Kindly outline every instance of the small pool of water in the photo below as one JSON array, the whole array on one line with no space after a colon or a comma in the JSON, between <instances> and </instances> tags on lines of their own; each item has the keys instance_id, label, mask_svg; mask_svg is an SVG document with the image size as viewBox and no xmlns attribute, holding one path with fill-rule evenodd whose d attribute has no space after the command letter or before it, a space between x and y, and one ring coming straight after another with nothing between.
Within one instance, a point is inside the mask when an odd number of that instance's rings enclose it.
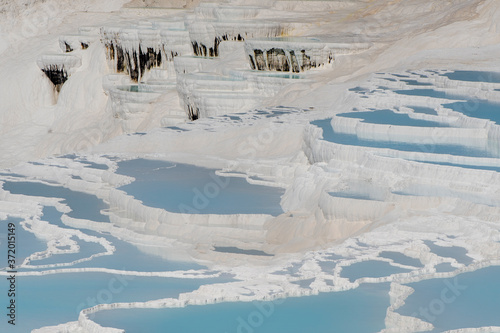
<instances>
[{"instance_id":1,"label":"small pool of water","mask_svg":"<svg viewBox=\"0 0 500 333\"><path fill-rule=\"evenodd\" d=\"M405 143L390 141L380 141L360 139L355 135L339 133L334 132L331 123L331 118L320 120L312 121L311 124L323 129L323 139L329 142L345 145L375 148L384 148L403 151L428 153L475 157L490 157L495 156L493 152L471 148L465 146L425 143Z\"/></svg>"},{"instance_id":2,"label":"small pool of water","mask_svg":"<svg viewBox=\"0 0 500 333\"><path fill-rule=\"evenodd\" d=\"M182 132L189 131L189 130L175 126L171 126L167 127L164 128L168 129Z\"/></svg>"},{"instance_id":3,"label":"small pool of water","mask_svg":"<svg viewBox=\"0 0 500 333\"><path fill-rule=\"evenodd\" d=\"M85 219L98 222L109 222L109 218L99 212L103 209L109 208L109 206L102 200L93 195L81 192L73 191L67 188L60 186L53 186L35 182L14 182L6 181L2 187L13 194L20 194L28 196L34 196L58 198L63 198L65 203L73 210L66 215L78 219Z\"/></svg>"},{"instance_id":4,"label":"small pool of water","mask_svg":"<svg viewBox=\"0 0 500 333\"><path fill-rule=\"evenodd\" d=\"M403 254L403 253L391 251L383 251L378 255L381 257L391 259L396 263L409 266L418 267L422 267L424 266L419 259L409 257Z\"/></svg>"},{"instance_id":5,"label":"small pool of water","mask_svg":"<svg viewBox=\"0 0 500 333\"><path fill-rule=\"evenodd\" d=\"M333 261L318 261L318 265L321 267L322 271L328 274L333 274L335 269L337 265L337 262Z\"/></svg>"},{"instance_id":6,"label":"small pool of water","mask_svg":"<svg viewBox=\"0 0 500 333\"><path fill-rule=\"evenodd\" d=\"M17 276L17 284L19 291L15 300L19 307L16 325L16 332L29 332L33 329L45 326L58 324L77 320L79 311L97 304L119 302L143 301L171 297L177 297L182 292L188 292L199 288L201 284L215 283L218 279L181 279L150 277L135 277L102 273L85 273L70 273L39 276ZM6 320L1 320L0 325L0 332L13 332L7 326ZM0 281L0 290L7 290L7 280L3 277ZM4 304L8 303L7 294L2 294L0 301Z\"/></svg>"},{"instance_id":7,"label":"small pool of water","mask_svg":"<svg viewBox=\"0 0 500 333\"><path fill-rule=\"evenodd\" d=\"M224 177L216 175L215 170L184 164L175 164L170 162L141 159L118 162L119 168L117 172L137 179L133 183L121 187L120 189L140 200L146 205L177 213L206 214L268 214L276 216L282 213L280 202L284 189L250 184L244 178L236 177Z\"/></svg>"},{"instance_id":8,"label":"small pool of water","mask_svg":"<svg viewBox=\"0 0 500 333\"><path fill-rule=\"evenodd\" d=\"M427 78L430 76L423 73L419 73L410 71L407 72L413 76L416 76L422 78ZM425 71L423 72L434 73L433 71L432 71Z\"/></svg>"},{"instance_id":9,"label":"small pool of water","mask_svg":"<svg viewBox=\"0 0 500 333\"><path fill-rule=\"evenodd\" d=\"M352 282L353 282L360 278L367 277L376 278L383 277L387 277L393 274L403 273L410 272L410 270L404 269L390 265L388 262L382 261L373 260L369 260L353 264L352 265L343 267L341 274L342 277L347 278Z\"/></svg>"},{"instance_id":10,"label":"small pool of water","mask_svg":"<svg viewBox=\"0 0 500 333\"><path fill-rule=\"evenodd\" d=\"M447 247L439 246L431 241L427 240L423 243L429 247L432 253L436 254L441 257L447 257L456 259L460 263L467 265L471 264L473 261L473 259L467 255L467 251L465 248L456 246Z\"/></svg>"},{"instance_id":11,"label":"small pool of water","mask_svg":"<svg viewBox=\"0 0 500 333\"><path fill-rule=\"evenodd\" d=\"M107 239L115 248L115 252L111 255L100 256L88 261L83 262L70 266L73 268L96 267L130 271L150 271L154 272L199 269L206 268L193 262L185 262L168 260L156 255L146 253L142 251L137 247L130 243L108 234L106 234L86 229L78 229L87 235ZM64 225L61 220L62 213L58 212L54 207L44 207L42 220L66 229L74 229L74 228ZM54 260L58 259L59 256L54 256ZM36 261L32 264L39 264Z\"/></svg>"},{"instance_id":12,"label":"small pool of water","mask_svg":"<svg viewBox=\"0 0 500 333\"><path fill-rule=\"evenodd\" d=\"M117 86L117 89L123 91L132 92L151 93L159 93L150 87L146 87L141 85L126 85L124 86Z\"/></svg>"},{"instance_id":13,"label":"small pool of water","mask_svg":"<svg viewBox=\"0 0 500 333\"><path fill-rule=\"evenodd\" d=\"M74 154L69 154L61 156L61 158L68 158L83 164L87 167L94 168L94 169L107 170L108 166L104 164L96 163L88 160L84 157Z\"/></svg>"},{"instance_id":14,"label":"small pool of water","mask_svg":"<svg viewBox=\"0 0 500 333\"><path fill-rule=\"evenodd\" d=\"M400 78L408 78L411 76L404 74L397 74L393 73L390 75Z\"/></svg>"},{"instance_id":15,"label":"small pool of water","mask_svg":"<svg viewBox=\"0 0 500 333\"><path fill-rule=\"evenodd\" d=\"M315 281L315 278L309 278L311 279L306 279L293 281L290 283L298 285L302 288L306 289L310 289L310 285Z\"/></svg>"},{"instance_id":16,"label":"small pool of water","mask_svg":"<svg viewBox=\"0 0 500 333\"><path fill-rule=\"evenodd\" d=\"M494 122L498 125L500 125L500 103L495 103L485 100L472 99L466 102L457 102L448 104L444 104L443 107L448 108L461 113L469 117L490 120Z\"/></svg>"},{"instance_id":17,"label":"small pool of water","mask_svg":"<svg viewBox=\"0 0 500 333\"><path fill-rule=\"evenodd\" d=\"M424 161L417 160L416 162L432 164L437 165L450 166L476 170L483 170L500 172L500 165L499 167L491 166L471 165L465 164L461 164L444 162Z\"/></svg>"},{"instance_id":18,"label":"small pool of water","mask_svg":"<svg viewBox=\"0 0 500 333\"><path fill-rule=\"evenodd\" d=\"M78 161L86 165L86 167L102 170L108 170L108 166L104 164L101 164L93 162L86 160L82 161Z\"/></svg>"},{"instance_id":19,"label":"small pool of water","mask_svg":"<svg viewBox=\"0 0 500 333\"><path fill-rule=\"evenodd\" d=\"M443 272L452 272L456 270L457 269L450 264L451 263L445 262L447 263L442 263L435 266L436 272L440 273Z\"/></svg>"},{"instance_id":20,"label":"small pool of water","mask_svg":"<svg viewBox=\"0 0 500 333\"><path fill-rule=\"evenodd\" d=\"M251 72L254 74L264 77L272 77L288 79L303 79L304 77L303 75L297 74L280 73L256 70Z\"/></svg>"},{"instance_id":21,"label":"small pool of water","mask_svg":"<svg viewBox=\"0 0 500 333\"><path fill-rule=\"evenodd\" d=\"M369 89L361 87L357 86L359 87L350 88L349 91L360 93L365 93L369 92Z\"/></svg>"},{"instance_id":22,"label":"small pool of water","mask_svg":"<svg viewBox=\"0 0 500 333\"><path fill-rule=\"evenodd\" d=\"M266 118L270 118L277 117L283 115L292 113L289 111L284 111L270 110L268 115L266 115Z\"/></svg>"},{"instance_id":23,"label":"small pool of water","mask_svg":"<svg viewBox=\"0 0 500 333\"><path fill-rule=\"evenodd\" d=\"M348 191L342 192L338 192L334 191L336 192L328 192L331 196L335 197L352 199L363 200L370 200L381 201L381 200L378 196L369 194L369 193L349 192Z\"/></svg>"},{"instance_id":24,"label":"small pool of water","mask_svg":"<svg viewBox=\"0 0 500 333\"><path fill-rule=\"evenodd\" d=\"M227 253L238 254L250 255L257 256L272 256L274 255L258 250L248 250L242 249L235 247L217 247L217 246L213 248L215 252Z\"/></svg>"},{"instance_id":25,"label":"small pool of water","mask_svg":"<svg viewBox=\"0 0 500 333\"><path fill-rule=\"evenodd\" d=\"M434 109L429 107L411 106L407 106L412 109L416 113L418 113L432 115L438 115L437 111Z\"/></svg>"},{"instance_id":26,"label":"small pool of water","mask_svg":"<svg viewBox=\"0 0 500 333\"><path fill-rule=\"evenodd\" d=\"M427 82L422 82L417 80L405 79L400 80L408 85L413 86L432 86L432 84Z\"/></svg>"},{"instance_id":27,"label":"small pool of water","mask_svg":"<svg viewBox=\"0 0 500 333\"><path fill-rule=\"evenodd\" d=\"M95 321L103 326L123 328L128 333L143 333L146 326L150 333L174 332L193 333L201 332L210 333L232 332L239 333L275 333L279 332L296 333L312 332L319 333L344 332L370 333L382 330L385 326L384 321L387 308L390 304L388 295L389 284L363 285L356 289L347 291L331 293L322 293L318 295L263 302L253 302L223 303L211 305L195 306L188 306L184 308L160 309L131 309L103 311L96 314Z\"/></svg>"},{"instance_id":28,"label":"small pool of water","mask_svg":"<svg viewBox=\"0 0 500 333\"><path fill-rule=\"evenodd\" d=\"M433 324L435 328L432 332L440 332L465 328L472 328L488 326L500 326L500 318L499 314L500 304L500 267L496 266L461 274L454 278L442 279L432 279L410 284L408 285L416 291L405 300L405 305L395 311L403 315L416 317Z\"/></svg>"},{"instance_id":29,"label":"small pool of water","mask_svg":"<svg viewBox=\"0 0 500 333\"><path fill-rule=\"evenodd\" d=\"M408 114L401 113L397 113L391 110L376 110L374 111L365 111L361 112L359 111L355 112L343 113L337 114L337 116L349 118L354 118L363 119L363 123L382 124L402 126L423 127L447 127L449 125L437 122L418 119L411 118Z\"/></svg>"},{"instance_id":30,"label":"small pool of water","mask_svg":"<svg viewBox=\"0 0 500 333\"><path fill-rule=\"evenodd\" d=\"M441 75L446 77L452 80L464 81L473 82L500 83L500 73L496 72L478 71L466 71L460 70L452 72L441 74Z\"/></svg>"},{"instance_id":31,"label":"small pool of water","mask_svg":"<svg viewBox=\"0 0 500 333\"><path fill-rule=\"evenodd\" d=\"M412 89L410 90L395 90L394 92L401 95L414 96L430 97L434 98L447 99L464 99L462 96L462 98L455 96L443 91L439 91L432 89Z\"/></svg>"}]
</instances>

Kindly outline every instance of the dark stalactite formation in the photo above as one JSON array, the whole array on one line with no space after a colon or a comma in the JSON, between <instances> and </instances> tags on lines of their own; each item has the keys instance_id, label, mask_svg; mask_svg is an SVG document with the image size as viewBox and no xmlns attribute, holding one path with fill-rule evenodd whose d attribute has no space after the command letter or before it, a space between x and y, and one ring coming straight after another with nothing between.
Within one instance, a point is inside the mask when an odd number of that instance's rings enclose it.
<instances>
[{"instance_id":1,"label":"dark stalactite formation","mask_svg":"<svg viewBox=\"0 0 500 333\"><path fill-rule=\"evenodd\" d=\"M104 43L104 44L106 51L106 56L108 60L114 60L115 56L114 55L114 47L112 42L107 42L109 43Z\"/></svg>"},{"instance_id":2,"label":"dark stalactite formation","mask_svg":"<svg viewBox=\"0 0 500 333\"><path fill-rule=\"evenodd\" d=\"M295 53L292 49L290 52L290 56L291 62L292 72L297 73L300 71L299 68L299 64L296 57Z\"/></svg>"},{"instance_id":3,"label":"dark stalactite formation","mask_svg":"<svg viewBox=\"0 0 500 333\"><path fill-rule=\"evenodd\" d=\"M197 120L199 117L199 108L197 107L192 106L188 104L187 106L188 112L188 116L191 121Z\"/></svg>"},{"instance_id":4,"label":"dark stalactite formation","mask_svg":"<svg viewBox=\"0 0 500 333\"><path fill-rule=\"evenodd\" d=\"M73 48L66 42L64 42L65 50L66 53L72 52L73 50Z\"/></svg>"},{"instance_id":5,"label":"dark stalactite formation","mask_svg":"<svg viewBox=\"0 0 500 333\"><path fill-rule=\"evenodd\" d=\"M137 56L137 52L133 51L132 54L130 52L126 52L124 53L127 67L127 71L130 77L133 81L137 82L139 78L139 69Z\"/></svg>"},{"instance_id":6,"label":"dark stalactite formation","mask_svg":"<svg viewBox=\"0 0 500 333\"><path fill-rule=\"evenodd\" d=\"M214 57L218 57L219 53L218 50L219 52L219 46L221 42L222 41L218 38L215 38L214 41Z\"/></svg>"},{"instance_id":7,"label":"dark stalactite formation","mask_svg":"<svg viewBox=\"0 0 500 333\"><path fill-rule=\"evenodd\" d=\"M178 56L179 54L179 53L174 51L170 51L170 59L173 60L173 58Z\"/></svg>"},{"instance_id":8,"label":"dark stalactite formation","mask_svg":"<svg viewBox=\"0 0 500 333\"><path fill-rule=\"evenodd\" d=\"M153 48L149 47L143 50L143 48L139 45L139 50L125 51L122 47L111 42L105 43L106 53L108 59L114 62L116 73L126 72L134 82L138 82L146 72L152 68L161 66L163 59L160 49L157 51ZM172 59L179 54L176 52L171 52Z\"/></svg>"},{"instance_id":9,"label":"dark stalactite formation","mask_svg":"<svg viewBox=\"0 0 500 333\"><path fill-rule=\"evenodd\" d=\"M91 42L87 41L81 41L78 43L68 40L63 40L61 45L64 52L67 53L73 52L76 49L80 48L83 50L89 49L88 48Z\"/></svg>"},{"instance_id":10,"label":"dark stalactite formation","mask_svg":"<svg viewBox=\"0 0 500 333\"><path fill-rule=\"evenodd\" d=\"M213 57L215 53L214 48L209 48L207 54L207 48L204 44L194 41L193 43L192 41L193 51L196 56L211 56Z\"/></svg>"},{"instance_id":11,"label":"dark stalactite formation","mask_svg":"<svg viewBox=\"0 0 500 333\"><path fill-rule=\"evenodd\" d=\"M305 50L301 50L302 56L302 65L301 67L302 71L308 70L309 69L313 67L316 67L316 65L315 63L310 61L310 57L306 55Z\"/></svg>"},{"instance_id":12,"label":"dark stalactite formation","mask_svg":"<svg viewBox=\"0 0 500 333\"><path fill-rule=\"evenodd\" d=\"M52 65L46 65L42 70L54 85L57 92L60 92L62 85L67 81L68 77L67 71L65 70L64 66Z\"/></svg>"},{"instance_id":13,"label":"dark stalactite formation","mask_svg":"<svg viewBox=\"0 0 500 333\"><path fill-rule=\"evenodd\" d=\"M244 41L245 39L241 33L237 33L239 34L233 35L225 34L221 36L214 37L214 42L212 46L208 46L196 41L192 41L193 51L196 56L215 57L219 57L219 46L222 41Z\"/></svg>"},{"instance_id":14,"label":"dark stalactite formation","mask_svg":"<svg viewBox=\"0 0 500 333\"><path fill-rule=\"evenodd\" d=\"M252 56L253 55L249 55L250 64L252 69L255 70L256 68L255 62Z\"/></svg>"},{"instance_id":15,"label":"dark stalactite formation","mask_svg":"<svg viewBox=\"0 0 500 333\"><path fill-rule=\"evenodd\" d=\"M264 52L261 50L256 49L254 51L256 66L258 70L266 70L266 62L264 56Z\"/></svg>"},{"instance_id":16,"label":"dark stalactite formation","mask_svg":"<svg viewBox=\"0 0 500 333\"><path fill-rule=\"evenodd\" d=\"M334 60L333 54L328 54L325 58L324 62L318 63L314 60L311 60L311 56L307 55L306 50L301 50L299 54L296 54L294 50L287 50L280 48L272 48L267 50L255 49L253 51L253 55L249 53L249 62L252 69L256 70L265 71L292 72L297 73L321 66L327 63L332 63Z\"/></svg>"},{"instance_id":17,"label":"dark stalactite formation","mask_svg":"<svg viewBox=\"0 0 500 333\"><path fill-rule=\"evenodd\" d=\"M275 48L273 48L267 51L267 55L268 69L272 71L282 71L286 72L290 71L290 67L288 61L288 59L285 53L286 52L281 49Z\"/></svg>"},{"instance_id":18,"label":"dark stalactite formation","mask_svg":"<svg viewBox=\"0 0 500 333\"><path fill-rule=\"evenodd\" d=\"M124 72L126 68L125 65L125 61L123 49L119 46L118 45L115 47L116 59L116 71L119 72Z\"/></svg>"}]
</instances>

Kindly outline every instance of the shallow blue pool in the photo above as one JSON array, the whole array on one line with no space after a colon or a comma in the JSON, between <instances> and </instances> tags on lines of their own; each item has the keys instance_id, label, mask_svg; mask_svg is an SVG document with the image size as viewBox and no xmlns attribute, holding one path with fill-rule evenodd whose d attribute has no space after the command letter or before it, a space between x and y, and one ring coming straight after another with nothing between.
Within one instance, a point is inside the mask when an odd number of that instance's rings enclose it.
<instances>
[{"instance_id":1,"label":"shallow blue pool","mask_svg":"<svg viewBox=\"0 0 500 333\"><path fill-rule=\"evenodd\" d=\"M343 113L337 114L337 116L349 118L355 118L362 119L364 123L382 124L402 126L427 127L447 127L449 125L437 122L418 119L411 118L408 114L398 113L391 110L375 110L373 111L355 112Z\"/></svg>"},{"instance_id":2,"label":"shallow blue pool","mask_svg":"<svg viewBox=\"0 0 500 333\"><path fill-rule=\"evenodd\" d=\"M109 222L109 218L101 213L101 210L109 208L109 206L102 200L93 195L81 192L73 191L67 188L60 186L53 186L35 182L15 182L5 181L3 187L4 189L14 194L20 194L30 196L50 197L57 198L63 198L65 203L73 210L66 215L78 219L85 219L98 222Z\"/></svg>"},{"instance_id":3,"label":"shallow blue pool","mask_svg":"<svg viewBox=\"0 0 500 333\"><path fill-rule=\"evenodd\" d=\"M351 191L346 191L342 192L328 192L331 196L340 198L344 198L362 200L370 200L381 201L382 199L379 195L375 195L368 193L363 193Z\"/></svg>"},{"instance_id":4,"label":"shallow blue pool","mask_svg":"<svg viewBox=\"0 0 500 333\"><path fill-rule=\"evenodd\" d=\"M242 249L235 247L229 247L215 246L214 249L215 252L227 253L238 254L248 255L259 256L273 256L273 255L260 250L256 250Z\"/></svg>"},{"instance_id":5,"label":"shallow blue pool","mask_svg":"<svg viewBox=\"0 0 500 333\"><path fill-rule=\"evenodd\" d=\"M466 102L457 102L448 104L444 104L443 107L448 108L461 113L469 117L490 120L500 125L500 104L491 102L486 100L471 99Z\"/></svg>"},{"instance_id":6,"label":"shallow blue pool","mask_svg":"<svg viewBox=\"0 0 500 333\"><path fill-rule=\"evenodd\" d=\"M432 84L431 83L423 82L417 80L405 79L400 80L408 85L413 86L432 86Z\"/></svg>"},{"instance_id":7,"label":"shallow blue pool","mask_svg":"<svg viewBox=\"0 0 500 333\"><path fill-rule=\"evenodd\" d=\"M101 273L68 273L42 276L17 276L17 284L18 292L16 299L18 305L17 314L17 323L14 331L9 327L5 320L0 320L0 332L28 332L35 328L77 320L79 311L83 309L97 304L104 303L138 301L144 301L169 297L178 297L179 293L195 290L202 284L217 282L217 279L206 280L192 279L181 279L150 277L133 277ZM3 277L0 281L0 290L7 290L7 280ZM7 295L3 293L0 300L5 305L8 301Z\"/></svg>"},{"instance_id":8,"label":"shallow blue pool","mask_svg":"<svg viewBox=\"0 0 500 333\"><path fill-rule=\"evenodd\" d=\"M198 269L205 268L192 262L186 262L167 260L155 255L145 253L141 251L134 245L111 235L84 229L78 229L87 235L107 239L115 248L115 252L111 255L100 256L88 261L83 262L70 266L74 268L89 267L94 267L133 271L154 271L152 272ZM44 207L42 220L66 229L75 229L62 223L61 218L62 213L58 212L54 207ZM87 250L94 250L99 249L101 253L105 250L99 245L95 243L96 248L83 248L80 253L72 255L55 255L51 258L53 262L70 262L72 258L75 259L79 257L89 257L92 253ZM33 265L42 264L42 261L33 261Z\"/></svg>"},{"instance_id":9,"label":"shallow blue pool","mask_svg":"<svg viewBox=\"0 0 500 333\"><path fill-rule=\"evenodd\" d=\"M420 260L415 258L409 257L403 254L403 253L391 251L383 251L378 255L381 257L391 259L396 263L415 267L423 267L423 265Z\"/></svg>"},{"instance_id":10,"label":"shallow blue pool","mask_svg":"<svg viewBox=\"0 0 500 333\"><path fill-rule=\"evenodd\" d=\"M415 113L418 113L432 115L438 115L437 111L434 109L429 107L413 106L408 106L408 107L413 109Z\"/></svg>"},{"instance_id":11,"label":"shallow blue pool","mask_svg":"<svg viewBox=\"0 0 500 333\"><path fill-rule=\"evenodd\" d=\"M456 278L440 279L434 279L408 284L416 291L405 300L404 306L396 311L403 315L416 317L433 324L436 328L431 332L441 332L449 330L487 326L500 326L500 283L500 267L496 266L482 269L473 272L460 274Z\"/></svg>"},{"instance_id":12,"label":"shallow blue pool","mask_svg":"<svg viewBox=\"0 0 500 333\"><path fill-rule=\"evenodd\" d=\"M404 74L399 74L393 73L390 75L392 75L399 78L408 78L411 76Z\"/></svg>"},{"instance_id":13,"label":"shallow blue pool","mask_svg":"<svg viewBox=\"0 0 500 333\"><path fill-rule=\"evenodd\" d=\"M394 92L401 95L414 96L430 97L434 98L447 99L463 99L445 92L432 89L412 89L410 90L395 90Z\"/></svg>"},{"instance_id":14,"label":"shallow blue pool","mask_svg":"<svg viewBox=\"0 0 500 333\"><path fill-rule=\"evenodd\" d=\"M109 169L107 165L103 164L101 164L89 161L87 160L83 160L85 161L78 161L86 165L86 167L87 167L100 170L107 170Z\"/></svg>"},{"instance_id":15,"label":"shallow blue pool","mask_svg":"<svg viewBox=\"0 0 500 333\"><path fill-rule=\"evenodd\" d=\"M436 272L451 272L456 270L457 269L450 264L451 263L446 262L444 263L442 263L435 266Z\"/></svg>"},{"instance_id":16,"label":"shallow blue pool","mask_svg":"<svg viewBox=\"0 0 500 333\"><path fill-rule=\"evenodd\" d=\"M358 86L358 87L351 88L348 90L353 92L365 94L365 93L369 92L369 89L361 87Z\"/></svg>"},{"instance_id":17,"label":"shallow blue pool","mask_svg":"<svg viewBox=\"0 0 500 333\"><path fill-rule=\"evenodd\" d=\"M460 263L467 265L471 264L473 261L473 259L467 255L467 251L465 248L461 247L454 246L448 247L439 246L431 241L427 240L423 242L429 247L432 253L434 253L441 257L447 257L456 259Z\"/></svg>"},{"instance_id":18,"label":"shallow blue pool","mask_svg":"<svg viewBox=\"0 0 500 333\"><path fill-rule=\"evenodd\" d=\"M103 311L96 314L95 321L104 326L123 328L128 333L143 333L146 326L149 333L171 332L194 333L202 332L207 333L276 333L280 332L295 333L313 332L318 333L345 332L367 333L377 332L385 327L384 321L387 307L390 305L388 296L389 284L377 284L375 285L363 285L354 290L334 293L322 293L318 295L280 300L272 302L257 302L225 303L201 306L189 306L185 308L173 309L136 309Z\"/></svg>"},{"instance_id":19,"label":"shallow blue pool","mask_svg":"<svg viewBox=\"0 0 500 333\"><path fill-rule=\"evenodd\" d=\"M85 158L75 154L69 154L61 156L61 158L66 158L74 160L85 165L85 167L89 167L94 169L105 170L109 169L107 165L93 162L90 161Z\"/></svg>"},{"instance_id":20,"label":"shallow blue pool","mask_svg":"<svg viewBox=\"0 0 500 333\"><path fill-rule=\"evenodd\" d=\"M500 83L500 73L495 72L479 71L466 71L461 70L442 74L440 75L447 77L451 80L474 82L499 83Z\"/></svg>"},{"instance_id":21,"label":"shallow blue pool","mask_svg":"<svg viewBox=\"0 0 500 333\"><path fill-rule=\"evenodd\" d=\"M323 129L323 139L327 141L339 144L346 145L367 147L376 148L384 148L404 151L428 153L443 154L447 154L460 156L479 157L490 157L494 156L494 153L485 150L481 150L458 145L433 144L429 143L406 143L387 141L380 141L360 139L355 135L339 133L334 132L331 123L331 118L313 121L312 120L311 124Z\"/></svg>"},{"instance_id":22,"label":"shallow blue pool","mask_svg":"<svg viewBox=\"0 0 500 333\"><path fill-rule=\"evenodd\" d=\"M500 172L500 167L488 166L475 165L461 164L444 162L424 161L417 161L415 162L433 164L437 165L450 166L463 168L467 169L482 170L493 171Z\"/></svg>"},{"instance_id":23,"label":"shallow blue pool","mask_svg":"<svg viewBox=\"0 0 500 333\"><path fill-rule=\"evenodd\" d=\"M409 270L394 266L384 261L370 260L353 264L342 268L341 276L347 278L352 282L353 282L360 278L367 277L377 278L382 277L387 277L393 274L403 273L410 272Z\"/></svg>"},{"instance_id":24,"label":"shallow blue pool","mask_svg":"<svg viewBox=\"0 0 500 333\"><path fill-rule=\"evenodd\" d=\"M119 166L118 173L133 177L136 179L133 183L119 188L149 206L164 209L170 212L198 214L268 214L276 216L283 213L280 204L281 197L284 193L284 189L250 184L243 178L217 176L214 169L209 169L186 164L176 164L168 162L143 159L136 159L117 163Z\"/></svg>"}]
</instances>

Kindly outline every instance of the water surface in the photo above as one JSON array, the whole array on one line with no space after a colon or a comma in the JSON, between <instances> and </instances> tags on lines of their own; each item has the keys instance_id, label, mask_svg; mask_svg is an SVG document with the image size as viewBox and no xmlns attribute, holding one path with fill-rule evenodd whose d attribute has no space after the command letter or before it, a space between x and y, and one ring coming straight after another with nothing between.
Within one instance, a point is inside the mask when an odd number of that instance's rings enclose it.
<instances>
[{"instance_id":1,"label":"water surface","mask_svg":"<svg viewBox=\"0 0 500 333\"><path fill-rule=\"evenodd\" d=\"M313 121L310 123L323 129L323 139L327 141L343 145L358 146L373 148L384 148L402 151L441 154L445 154L461 156L478 157L493 157L495 153L484 150L481 150L460 145L441 144L437 144L425 141L421 143L405 143L393 141L383 141L362 139L355 135L334 132L334 131L331 125L331 118Z\"/></svg>"},{"instance_id":2,"label":"water surface","mask_svg":"<svg viewBox=\"0 0 500 333\"><path fill-rule=\"evenodd\" d=\"M448 127L448 125L439 122L417 119L411 118L408 114L402 113L397 113L391 110L379 110L360 112L361 111L355 112L343 113L337 114L337 116L349 118L356 118L363 119L363 123L382 124L402 126L423 127Z\"/></svg>"},{"instance_id":3,"label":"water surface","mask_svg":"<svg viewBox=\"0 0 500 333\"><path fill-rule=\"evenodd\" d=\"M433 324L436 328L431 332L441 332L450 330L488 326L500 326L500 283L500 267L494 266L467 273L460 274L456 278L440 279L432 279L409 284L416 291L405 300L404 306L397 310L400 314L419 318Z\"/></svg>"},{"instance_id":4,"label":"water surface","mask_svg":"<svg viewBox=\"0 0 500 333\"><path fill-rule=\"evenodd\" d=\"M118 162L119 168L117 173L134 177L136 181L120 188L141 201L148 206L165 209L170 212L197 214L268 214L276 216L282 213L280 202L284 189L250 184L244 178L236 177L225 177L216 175L215 170L184 164L175 164L170 162L141 159Z\"/></svg>"},{"instance_id":5,"label":"water surface","mask_svg":"<svg viewBox=\"0 0 500 333\"><path fill-rule=\"evenodd\" d=\"M109 222L108 216L101 214L101 210L110 208L103 200L102 200L93 195L81 192L71 190L61 186L54 186L36 182L17 182L5 181L3 187L6 190L14 194L20 194L30 196L34 196L58 198L63 198L65 203L73 210L66 215L78 219L85 219L98 222Z\"/></svg>"},{"instance_id":6,"label":"water surface","mask_svg":"<svg viewBox=\"0 0 500 333\"><path fill-rule=\"evenodd\" d=\"M479 71L467 71L460 70L452 72L441 74L443 76L447 77L451 80L474 82L499 83L500 83L500 73L495 72Z\"/></svg>"},{"instance_id":7,"label":"water surface","mask_svg":"<svg viewBox=\"0 0 500 333\"><path fill-rule=\"evenodd\" d=\"M260 302L220 303L220 304L171 309L135 309L103 311L96 314L95 321L104 326L123 328L128 333L144 333L144 327L148 327L148 332L219 333L247 333L251 332L260 333L275 333L279 332L296 333L312 332L317 333L346 332L369 333L378 332L385 327L384 321L387 308L390 304L388 294L389 285L385 284L363 285L354 290L332 293L322 293L318 295L294 298L289 298L272 302Z\"/></svg>"},{"instance_id":8,"label":"water surface","mask_svg":"<svg viewBox=\"0 0 500 333\"><path fill-rule=\"evenodd\" d=\"M150 277L134 277L101 273L67 273L43 276L17 276L17 283L18 293L15 298L18 306L15 332L28 332L36 328L77 320L79 311L85 308L102 303L144 301L169 297L178 297L179 293L191 291L197 289L201 284L214 283L217 279L181 279ZM0 332L13 332L7 325L6 320L0 320ZM3 277L0 281L0 290L7 290L7 280ZM4 305L8 301L7 295L2 295L0 299Z\"/></svg>"},{"instance_id":9,"label":"water surface","mask_svg":"<svg viewBox=\"0 0 500 333\"><path fill-rule=\"evenodd\" d=\"M352 282L356 281L357 279L365 277L378 278L383 277L387 277L394 274L403 273L409 272L409 270L394 266L390 265L388 262L382 261L370 260L353 264L342 268L341 276L347 278Z\"/></svg>"}]
</instances>

